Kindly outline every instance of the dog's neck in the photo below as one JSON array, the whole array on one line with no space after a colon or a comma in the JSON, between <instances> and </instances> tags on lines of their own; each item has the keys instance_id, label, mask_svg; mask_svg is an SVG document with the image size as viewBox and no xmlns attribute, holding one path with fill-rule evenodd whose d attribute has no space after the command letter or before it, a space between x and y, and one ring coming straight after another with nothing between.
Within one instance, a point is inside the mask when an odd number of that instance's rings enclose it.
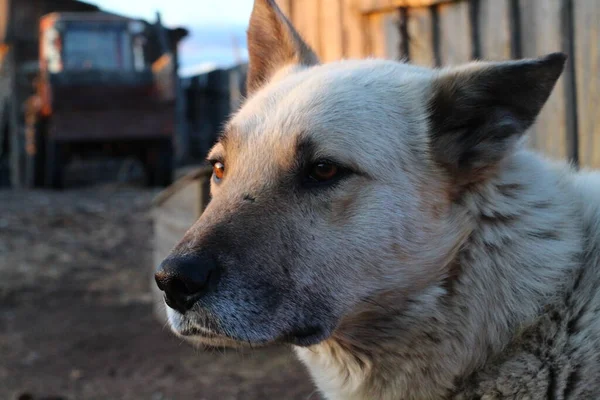
<instances>
[{"instance_id":1,"label":"dog's neck","mask_svg":"<svg viewBox=\"0 0 600 400\"><path fill-rule=\"evenodd\" d=\"M500 175L461 200L461 207L465 207L476 228L448 268L445 276L414 296L386 294L383 298L375 298L347 321L342 323L332 338L311 348L296 348L300 358L307 364L319 387L328 399L414 399L446 397L454 386L506 346L515 336L518 329L530 323L542 312L544 306L557 301L571 280L582 250L581 216L563 177L570 173L567 169L558 169L522 150L507 160Z\"/></svg>"}]
</instances>

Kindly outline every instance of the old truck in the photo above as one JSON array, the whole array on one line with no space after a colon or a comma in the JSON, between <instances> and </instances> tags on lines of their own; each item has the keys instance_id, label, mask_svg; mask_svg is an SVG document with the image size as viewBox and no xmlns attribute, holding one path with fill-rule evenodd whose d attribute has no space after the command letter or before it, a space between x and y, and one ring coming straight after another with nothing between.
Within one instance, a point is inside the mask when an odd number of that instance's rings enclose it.
<instances>
[{"instance_id":1,"label":"old truck","mask_svg":"<svg viewBox=\"0 0 600 400\"><path fill-rule=\"evenodd\" d=\"M101 11L96 6L73 0L0 0L0 166L13 186L59 188L63 185L65 168L70 160L105 155L137 158L145 166L148 185L163 186L170 183L173 175L173 159L177 94L176 53L177 43L188 33L183 29L167 30L159 21L154 24Z\"/></svg>"}]
</instances>

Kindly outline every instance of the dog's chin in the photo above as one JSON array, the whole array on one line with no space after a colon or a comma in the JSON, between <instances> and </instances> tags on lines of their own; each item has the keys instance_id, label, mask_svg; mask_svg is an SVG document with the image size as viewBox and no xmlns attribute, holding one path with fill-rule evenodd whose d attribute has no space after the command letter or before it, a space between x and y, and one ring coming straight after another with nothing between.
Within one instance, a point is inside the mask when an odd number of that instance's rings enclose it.
<instances>
[{"instance_id":1,"label":"dog's chin","mask_svg":"<svg viewBox=\"0 0 600 400\"><path fill-rule=\"evenodd\" d=\"M215 332L203 326L196 324L189 318L174 310L167 306L167 315L170 327L173 333L180 338L193 345L199 347L238 348L248 346L248 343L244 343Z\"/></svg>"},{"instance_id":2,"label":"dog's chin","mask_svg":"<svg viewBox=\"0 0 600 400\"><path fill-rule=\"evenodd\" d=\"M174 333L179 337L196 346L201 347L228 348L255 348L286 344L302 347L309 347L318 344L328 338L323 335L321 330L303 330L273 338L272 340L256 341L239 340L198 329L192 328L180 331L173 328Z\"/></svg>"},{"instance_id":3,"label":"dog's chin","mask_svg":"<svg viewBox=\"0 0 600 400\"><path fill-rule=\"evenodd\" d=\"M294 329L286 333L270 338L266 338L259 340L246 340L224 335L201 326L194 323L180 313L168 308L168 318L172 331L179 337L196 346L239 348L254 348L274 345L289 344L301 347L310 347L328 339L330 333L328 330L316 325L299 328Z\"/></svg>"},{"instance_id":4,"label":"dog's chin","mask_svg":"<svg viewBox=\"0 0 600 400\"><path fill-rule=\"evenodd\" d=\"M191 328L190 329L180 330L172 329L175 334L189 343L197 347L222 348L233 348L258 347L258 345L246 342L235 340L228 337L212 333L197 329Z\"/></svg>"}]
</instances>

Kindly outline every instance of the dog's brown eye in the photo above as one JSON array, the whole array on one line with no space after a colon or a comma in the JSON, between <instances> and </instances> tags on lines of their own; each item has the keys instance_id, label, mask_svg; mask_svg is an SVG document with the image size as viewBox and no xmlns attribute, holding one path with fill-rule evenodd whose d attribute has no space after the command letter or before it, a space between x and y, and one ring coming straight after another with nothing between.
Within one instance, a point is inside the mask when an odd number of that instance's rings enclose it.
<instances>
[{"instance_id":1,"label":"dog's brown eye","mask_svg":"<svg viewBox=\"0 0 600 400\"><path fill-rule=\"evenodd\" d=\"M339 171L338 166L330 163L322 162L314 165L311 170L310 175L311 178L319 182L323 182L328 181L336 177Z\"/></svg>"},{"instance_id":2,"label":"dog's brown eye","mask_svg":"<svg viewBox=\"0 0 600 400\"><path fill-rule=\"evenodd\" d=\"M214 162L213 165L213 173L216 180L220 180L223 179L225 168L224 164L221 162Z\"/></svg>"}]
</instances>

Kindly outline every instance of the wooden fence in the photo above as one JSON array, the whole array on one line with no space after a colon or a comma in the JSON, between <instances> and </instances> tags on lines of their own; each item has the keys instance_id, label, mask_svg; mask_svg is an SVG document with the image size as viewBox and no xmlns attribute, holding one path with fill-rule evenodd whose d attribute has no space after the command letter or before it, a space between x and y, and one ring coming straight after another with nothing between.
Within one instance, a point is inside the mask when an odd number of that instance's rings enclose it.
<instances>
[{"instance_id":1,"label":"wooden fence","mask_svg":"<svg viewBox=\"0 0 600 400\"><path fill-rule=\"evenodd\" d=\"M203 163L208 151L214 144L225 123L229 117L242 103L245 92L245 80L247 64L241 64L227 69L219 69L182 79L182 101L185 112L182 129L183 133L179 139L182 143L180 147L184 149L181 156L183 164L192 164Z\"/></svg>"},{"instance_id":2,"label":"wooden fence","mask_svg":"<svg viewBox=\"0 0 600 400\"><path fill-rule=\"evenodd\" d=\"M430 66L452 65L475 59L498 60L538 56L555 51L563 51L570 56L566 69L530 135L532 146L554 158L567 158L583 166L600 168L600 0L278 0L280 7L290 18L303 36L325 62L343 58L359 58L371 56L406 60L415 64Z\"/></svg>"}]
</instances>

